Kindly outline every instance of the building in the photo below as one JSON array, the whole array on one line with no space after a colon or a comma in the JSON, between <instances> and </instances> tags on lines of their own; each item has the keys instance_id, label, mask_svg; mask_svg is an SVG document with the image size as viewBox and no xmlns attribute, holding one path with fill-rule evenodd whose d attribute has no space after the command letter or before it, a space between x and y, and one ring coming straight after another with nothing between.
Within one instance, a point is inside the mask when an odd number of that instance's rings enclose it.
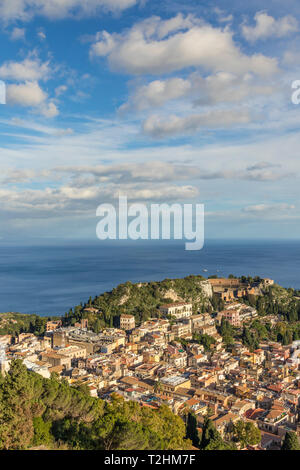
<instances>
[{"instance_id":1,"label":"building","mask_svg":"<svg viewBox=\"0 0 300 470\"><path fill-rule=\"evenodd\" d=\"M74 326L78 328L85 329L89 328L88 327L88 319L84 319L86 318L82 319L81 320L80 322L76 322Z\"/></svg>"},{"instance_id":2,"label":"building","mask_svg":"<svg viewBox=\"0 0 300 470\"><path fill-rule=\"evenodd\" d=\"M86 358L87 354L86 348L84 347L79 346L75 345L71 345L64 348L59 349L58 352L63 355L69 358L73 359L82 358Z\"/></svg>"},{"instance_id":3,"label":"building","mask_svg":"<svg viewBox=\"0 0 300 470\"><path fill-rule=\"evenodd\" d=\"M52 366L62 366L68 369L71 367L71 358L66 356L62 354L60 354L54 351L49 351L51 352L45 352L41 353L40 358L40 360L51 365Z\"/></svg>"},{"instance_id":4,"label":"building","mask_svg":"<svg viewBox=\"0 0 300 470\"><path fill-rule=\"evenodd\" d=\"M191 325L188 323L184 323L180 322L174 325L173 325L171 329L175 336L179 338L186 335L190 335L191 337Z\"/></svg>"},{"instance_id":5,"label":"building","mask_svg":"<svg viewBox=\"0 0 300 470\"><path fill-rule=\"evenodd\" d=\"M190 303L174 303L170 304L166 304L159 307L160 312L164 315L169 315L174 317L177 319L188 318L192 316L192 304Z\"/></svg>"},{"instance_id":6,"label":"building","mask_svg":"<svg viewBox=\"0 0 300 470\"><path fill-rule=\"evenodd\" d=\"M62 321L60 320L56 321L48 321L46 324L46 330L47 332L52 331L61 327L62 325Z\"/></svg>"},{"instance_id":7,"label":"building","mask_svg":"<svg viewBox=\"0 0 300 470\"><path fill-rule=\"evenodd\" d=\"M167 396L172 397L175 392L180 388L190 388L191 385L190 380L185 377L181 376L167 376L169 377L165 377L160 380L161 384L162 384L163 394Z\"/></svg>"},{"instance_id":8,"label":"building","mask_svg":"<svg viewBox=\"0 0 300 470\"><path fill-rule=\"evenodd\" d=\"M222 317L223 318L226 319L231 325L235 327L239 327L241 323L240 319L240 315L238 311L233 309L227 309L229 310L224 310L219 313L218 317L221 322Z\"/></svg>"},{"instance_id":9,"label":"building","mask_svg":"<svg viewBox=\"0 0 300 470\"><path fill-rule=\"evenodd\" d=\"M235 289L240 287L245 284L241 283L240 279L232 278L233 279L223 278L209 278L208 281L214 289L215 288L220 288L224 289L226 288Z\"/></svg>"},{"instance_id":10,"label":"building","mask_svg":"<svg viewBox=\"0 0 300 470\"><path fill-rule=\"evenodd\" d=\"M126 331L133 330L135 327L135 318L133 315L129 315L123 314L120 317L120 328L126 330Z\"/></svg>"}]
</instances>

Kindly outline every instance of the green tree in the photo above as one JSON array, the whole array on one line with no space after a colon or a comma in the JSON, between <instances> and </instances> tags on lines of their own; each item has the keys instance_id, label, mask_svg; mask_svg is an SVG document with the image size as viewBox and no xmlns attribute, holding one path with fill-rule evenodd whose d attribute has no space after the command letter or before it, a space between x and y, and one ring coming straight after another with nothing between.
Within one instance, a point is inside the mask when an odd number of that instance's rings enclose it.
<instances>
[{"instance_id":1,"label":"green tree","mask_svg":"<svg viewBox=\"0 0 300 470\"><path fill-rule=\"evenodd\" d=\"M38 416L40 417L34 417L33 420L34 434L33 438L32 443L34 446L38 446L43 444L46 445L51 445L53 438L51 434L51 428L52 424L51 421L45 422L42 417Z\"/></svg>"},{"instance_id":2,"label":"green tree","mask_svg":"<svg viewBox=\"0 0 300 470\"><path fill-rule=\"evenodd\" d=\"M192 441L194 447L199 447L200 442L199 440L199 436L197 426L197 419L194 413L190 412L189 411L188 416L186 430L186 437Z\"/></svg>"},{"instance_id":3,"label":"green tree","mask_svg":"<svg viewBox=\"0 0 300 470\"><path fill-rule=\"evenodd\" d=\"M298 438L296 433L292 431L287 431L289 432L286 432L284 440L282 445L281 450L300 450L300 446Z\"/></svg>"},{"instance_id":4,"label":"green tree","mask_svg":"<svg viewBox=\"0 0 300 470\"><path fill-rule=\"evenodd\" d=\"M233 435L236 440L240 443L242 448L246 447L248 445L256 445L260 443L261 439L261 435L260 431L254 424L250 422L245 422L241 420L234 424L233 431Z\"/></svg>"},{"instance_id":5,"label":"green tree","mask_svg":"<svg viewBox=\"0 0 300 470\"><path fill-rule=\"evenodd\" d=\"M203 426L202 435L200 446L201 450L225 450L227 447L218 431L216 429L212 421L207 417L206 416L204 422Z\"/></svg>"}]
</instances>

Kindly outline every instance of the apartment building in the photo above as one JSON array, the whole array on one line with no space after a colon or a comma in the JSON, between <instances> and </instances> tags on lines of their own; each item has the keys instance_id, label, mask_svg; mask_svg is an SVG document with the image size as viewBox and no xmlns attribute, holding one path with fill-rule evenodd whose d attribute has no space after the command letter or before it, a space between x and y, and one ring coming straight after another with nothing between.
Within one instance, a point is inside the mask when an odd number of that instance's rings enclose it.
<instances>
[{"instance_id":1,"label":"apartment building","mask_svg":"<svg viewBox=\"0 0 300 470\"><path fill-rule=\"evenodd\" d=\"M159 307L160 312L164 315L170 315L176 318L177 319L188 318L192 316L192 304L190 303L173 303L169 304L166 304Z\"/></svg>"},{"instance_id":2,"label":"apartment building","mask_svg":"<svg viewBox=\"0 0 300 470\"><path fill-rule=\"evenodd\" d=\"M135 327L135 318L133 315L129 315L123 314L120 317L120 328L126 330L126 331L133 330Z\"/></svg>"},{"instance_id":3,"label":"apartment building","mask_svg":"<svg viewBox=\"0 0 300 470\"><path fill-rule=\"evenodd\" d=\"M175 392L180 388L190 388L191 384L190 380L185 377L181 376L169 376L162 378L160 381L162 385L163 393L167 396L172 397Z\"/></svg>"}]
</instances>

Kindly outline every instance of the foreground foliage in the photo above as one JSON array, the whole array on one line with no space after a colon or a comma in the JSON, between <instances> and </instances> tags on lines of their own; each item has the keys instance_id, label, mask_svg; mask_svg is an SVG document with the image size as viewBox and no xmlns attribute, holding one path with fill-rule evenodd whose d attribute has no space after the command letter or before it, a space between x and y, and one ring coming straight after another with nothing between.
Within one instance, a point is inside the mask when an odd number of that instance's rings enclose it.
<instances>
[{"instance_id":1,"label":"foreground foliage","mask_svg":"<svg viewBox=\"0 0 300 470\"><path fill-rule=\"evenodd\" d=\"M54 374L49 380L27 370L18 359L12 363L10 370L4 377L0 375L0 449L24 449L41 445L51 448L102 450L160 449L165 450L190 448L191 442L185 438L186 431L185 426L180 417L176 416L164 405L158 410L141 407L137 402L126 402L119 396L113 396L110 402L91 397L81 391L71 387L65 382L60 382Z\"/></svg>"}]
</instances>

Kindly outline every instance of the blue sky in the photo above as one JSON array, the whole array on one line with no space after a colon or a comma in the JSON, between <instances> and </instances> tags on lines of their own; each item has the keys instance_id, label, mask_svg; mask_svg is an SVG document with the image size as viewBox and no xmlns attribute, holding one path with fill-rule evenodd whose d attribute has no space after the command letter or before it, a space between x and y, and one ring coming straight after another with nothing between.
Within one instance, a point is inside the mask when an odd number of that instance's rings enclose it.
<instances>
[{"instance_id":1,"label":"blue sky","mask_svg":"<svg viewBox=\"0 0 300 470\"><path fill-rule=\"evenodd\" d=\"M0 0L0 78L7 86L7 105L0 105L0 236L3 240L36 237L72 237L95 238L97 205L115 201L120 192L127 195L131 202L205 203L206 237L259 238L299 238L300 228L299 199L299 135L300 107L291 103L292 81L300 79L300 5L296 0L278 1L209 1L80 0Z\"/></svg>"}]
</instances>

